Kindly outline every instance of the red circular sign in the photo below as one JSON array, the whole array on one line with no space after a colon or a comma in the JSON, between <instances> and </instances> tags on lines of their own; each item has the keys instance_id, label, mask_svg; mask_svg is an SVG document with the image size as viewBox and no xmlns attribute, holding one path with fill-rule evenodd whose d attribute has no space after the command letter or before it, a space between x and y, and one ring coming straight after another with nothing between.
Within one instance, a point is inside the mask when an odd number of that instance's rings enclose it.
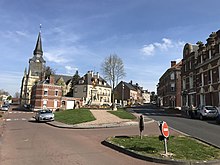
<instances>
[{"instance_id":1,"label":"red circular sign","mask_svg":"<svg viewBox=\"0 0 220 165\"><path fill-rule=\"evenodd\" d=\"M165 138L169 137L169 131L168 126L166 122L163 122L162 125L162 133Z\"/></svg>"}]
</instances>

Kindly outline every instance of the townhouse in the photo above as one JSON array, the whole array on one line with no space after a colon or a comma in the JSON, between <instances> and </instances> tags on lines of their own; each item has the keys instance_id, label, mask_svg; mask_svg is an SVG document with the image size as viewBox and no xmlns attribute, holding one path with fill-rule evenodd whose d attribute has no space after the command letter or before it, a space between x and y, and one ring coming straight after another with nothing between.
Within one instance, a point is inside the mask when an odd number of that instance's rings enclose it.
<instances>
[{"instance_id":1,"label":"townhouse","mask_svg":"<svg viewBox=\"0 0 220 165\"><path fill-rule=\"evenodd\" d=\"M159 82L157 86L157 93L158 97L157 104L160 106L176 108L180 108L181 106L181 72L182 62L176 63L176 61L171 61L171 67L168 69L167 69L165 73L160 77Z\"/></svg>"},{"instance_id":2,"label":"townhouse","mask_svg":"<svg viewBox=\"0 0 220 165\"><path fill-rule=\"evenodd\" d=\"M189 106L193 104L195 106L203 105L207 105L220 106L220 29L216 32L212 32L207 39L205 45L202 41L197 42L197 45L192 45L188 43L184 46L183 57L184 69L182 71L183 78L182 79L183 106ZM188 81L187 79L188 76Z\"/></svg>"},{"instance_id":3,"label":"townhouse","mask_svg":"<svg viewBox=\"0 0 220 165\"><path fill-rule=\"evenodd\" d=\"M73 96L73 97L77 98L81 98L82 102L82 105L96 105L111 104L112 90L111 86L98 74L100 73L95 73L92 71L88 71L84 76L80 78L78 82L74 85Z\"/></svg>"}]
</instances>

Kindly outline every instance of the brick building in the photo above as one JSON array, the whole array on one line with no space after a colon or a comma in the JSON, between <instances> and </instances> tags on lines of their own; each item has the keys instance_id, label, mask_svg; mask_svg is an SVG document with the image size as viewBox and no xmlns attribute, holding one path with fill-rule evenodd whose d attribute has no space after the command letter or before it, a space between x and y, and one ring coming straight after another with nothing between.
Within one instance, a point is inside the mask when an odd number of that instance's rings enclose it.
<instances>
[{"instance_id":1,"label":"brick building","mask_svg":"<svg viewBox=\"0 0 220 165\"><path fill-rule=\"evenodd\" d=\"M121 81L115 88L114 93L115 91L115 99L117 99L117 101L121 103L122 99L124 101L123 105L126 105L129 101L131 104L138 103L142 104L145 103L149 103L150 101L150 92L146 91L148 90L143 90L143 87L139 86L139 83L133 84L131 80L129 83Z\"/></svg>"},{"instance_id":2,"label":"brick building","mask_svg":"<svg viewBox=\"0 0 220 165\"><path fill-rule=\"evenodd\" d=\"M196 62L198 55L198 46L196 45L192 45L188 43L184 45L183 54L182 65L181 74L182 82L181 86L182 94L182 107L190 107L191 105L195 106L197 105L196 94Z\"/></svg>"},{"instance_id":3,"label":"brick building","mask_svg":"<svg viewBox=\"0 0 220 165\"><path fill-rule=\"evenodd\" d=\"M182 62L176 63L176 61L171 61L171 66L161 77L157 86L158 104L161 106L167 107L180 108L181 106L181 72Z\"/></svg>"},{"instance_id":4,"label":"brick building","mask_svg":"<svg viewBox=\"0 0 220 165\"><path fill-rule=\"evenodd\" d=\"M44 80L44 82L37 84L32 87L31 104L33 109L35 110L44 108L48 108L54 110L60 107L61 106L62 88L61 86L47 83Z\"/></svg>"},{"instance_id":5,"label":"brick building","mask_svg":"<svg viewBox=\"0 0 220 165\"><path fill-rule=\"evenodd\" d=\"M220 29L216 32L212 32L207 39L204 45L201 41L197 42L197 45L192 45L188 43L184 46L183 57L182 80L182 106L185 107L192 105L196 106L203 105L211 105L219 107L220 105Z\"/></svg>"},{"instance_id":6,"label":"brick building","mask_svg":"<svg viewBox=\"0 0 220 165\"><path fill-rule=\"evenodd\" d=\"M197 105L210 105L219 106L220 104L220 30L211 34L210 34L206 44L201 43L203 42L198 42L198 47L199 47L198 51L198 55L196 63L196 84L197 88L196 92L197 100Z\"/></svg>"}]
</instances>

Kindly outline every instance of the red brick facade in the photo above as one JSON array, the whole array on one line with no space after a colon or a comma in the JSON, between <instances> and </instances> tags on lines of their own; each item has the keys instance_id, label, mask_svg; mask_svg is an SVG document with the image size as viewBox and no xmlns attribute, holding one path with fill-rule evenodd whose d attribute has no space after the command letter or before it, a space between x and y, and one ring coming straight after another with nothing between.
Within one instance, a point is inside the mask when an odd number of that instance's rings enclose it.
<instances>
[{"instance_id":1,"label":"red brick facade","mask_svg":"<svg viewBox=\"0 0 220 165\"><path fill-rule=\"evenodd\" d=\"M159 80L159 82L157 88L158 99L158 103L160 106L177 108L181 107L181 72L182 62L180 62L177 64L176 65L176 61L171 61L171 67L163 74Z\"/></svg>"},{"instance_id":2,"label":"red brick facade","mask_svg":"<svg viewBox=\"0 0 220 165\"><path fill-rule=\"evenodd\" d=\"M206 44L201 43L203 42L198 42L197 45L186 44L184 48L183 58L182 77L182 106L188 106L192 105L196 106L203 105L207 105L220 106L220 30L211 34L210 34Z\"/></svg>"},{"instance_id":3,"label":"red brick facade","mask_svg":"<svg viewBox=\"0 0 220 165\"><path fill-rule=\"evenodd\" d=\"M61 86L50 84L37 84L32 87L31 104L33 108L33 109L37 109L48 108L54 110L60 107L61 106L62 88Z\"/></svg>"}]
</instances>

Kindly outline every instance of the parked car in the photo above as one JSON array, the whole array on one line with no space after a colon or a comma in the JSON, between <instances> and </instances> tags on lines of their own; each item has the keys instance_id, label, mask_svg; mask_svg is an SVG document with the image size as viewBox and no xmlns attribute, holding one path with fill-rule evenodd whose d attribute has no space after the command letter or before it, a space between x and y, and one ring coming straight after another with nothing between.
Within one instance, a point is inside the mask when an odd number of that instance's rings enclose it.
<instances>
[{"instance_id":1,"label":"parked car","mask_svg":"<svg viewBox=\"0 0 220 165\"><path fill-rule=\"evenodd\" d=\"M9 106L7 105L2 105L1 110L4 111L8 111L9 110Z\"/></svg>"},{"instance_id":2,"label":"parked car","mask_svg":"<svg viewBox=\"0 0 220 165\"><path fill-rule=\"evenodd\" d=\"M220 115L219 113L216 119L216 123L219 124L220 124Z\"/></svg>"},{"instance_id":3,"label":"parked car","mask_svg":"<svg viewBox=\"0 0 220 165\"><path fill-rule=\"evenodd\" d=\"M36 121L40 122L41 121L54 121L54 115L52 111L48 109L43 110L45 109L37 111L35 117Z\"/></svg>"},{"instance_id":4,"label":"parked car","mask_svg":"<svg viewBox=\"0 0 220 165\"><path fill-rule=\"evenodd\" d=\"M199 113L199 117L202 121L204 118L210 118L215 119L218 115L218 109L214 106L206 106L202 105L204 106L199 106L197 109L197 113Z\"/></svg>"}]
</instances>

